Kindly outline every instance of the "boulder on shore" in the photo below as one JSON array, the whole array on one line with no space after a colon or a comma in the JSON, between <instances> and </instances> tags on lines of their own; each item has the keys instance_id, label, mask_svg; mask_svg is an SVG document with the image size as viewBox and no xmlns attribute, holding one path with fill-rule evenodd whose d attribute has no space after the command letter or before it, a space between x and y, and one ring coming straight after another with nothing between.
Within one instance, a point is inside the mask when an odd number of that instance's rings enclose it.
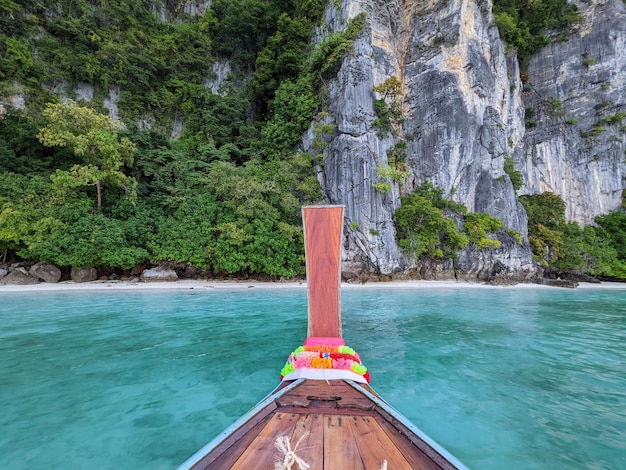
<instances>
[{"instance_id":1,"label":"boulder on shore","mask_svg":"<svg viewBox=\"0 0 626 470\"><path fill-rule=\"evenodd\" d=\"M19 268L15 270L10 272L5 276L0 279L0 285L31 285L40 283L38 279L30 275L23 268Z\"/></svg>"},{"instance_id":2,"label":"boulder on shore","mask_svg":"<svg viewBox=\"0 0 626 470\"><path fill-rule=\"evenodd\" d=\"M61 273L60 269L53 265L41 263L37 263L29 269L29 274L34 277L39 279L47 283L58 283L61 277Z\"/></svg>"},{"instance_id":3,"label":"boulder on shore","mask_svg":"<svg viewBox=\"0 0 626 470\"><path fill-rule=\"evenodd\" d=\"M71 268L71 279L75 282L79 283L86 282L91 282L97 280L97 270L94 268Z\"/></svg>"},{"instance_id":4,"label":"boulder on shore","mask_svg":"<svg viewBox=\"0 0 626 470\"><path fill-rule=\"evenodd\" d=\"M178 276L174 270L163 267L157 267L153 268L144 270L140 277L141 280L146 281L176 281L178 278Z\"/></svg>"}]
</instances>

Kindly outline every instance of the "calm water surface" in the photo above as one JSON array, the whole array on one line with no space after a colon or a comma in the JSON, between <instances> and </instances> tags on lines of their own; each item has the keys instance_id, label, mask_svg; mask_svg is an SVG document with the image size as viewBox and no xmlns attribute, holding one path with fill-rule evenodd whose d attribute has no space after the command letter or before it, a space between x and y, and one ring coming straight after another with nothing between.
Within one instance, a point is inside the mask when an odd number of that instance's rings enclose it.
<instances>
[{"instance_id":1,"label":"calm water surface","mask_svg":"<svg viewBox=\"0 0 626 470\"><path fill-rule=\"evenodd\" d=\"M306 290L297 288L281 290L249 289L212 289L166 292L124 292L0 293L0 469L28 468L169 469L176 467L273 389L286 356L303 341L306 331ZM392 289L366 288L342 290L342 304L345 340L359 352L372 374L374 388L413 422L473 469L626 469L626 290L583 290L494 288L476 289Z\"/></svg>"}]
</instances>

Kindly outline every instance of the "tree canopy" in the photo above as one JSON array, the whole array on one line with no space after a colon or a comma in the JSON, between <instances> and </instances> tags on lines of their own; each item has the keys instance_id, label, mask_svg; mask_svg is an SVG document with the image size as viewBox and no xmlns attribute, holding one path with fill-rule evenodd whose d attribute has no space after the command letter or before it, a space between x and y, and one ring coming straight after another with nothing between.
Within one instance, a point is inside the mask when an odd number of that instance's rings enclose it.
<instances>
[{"instance_id":1,"label":"tree canopy","mask_svg":"<svg viewBox=\"0 0 626 470\"><path fill-rule=\"evenodd\" d=\"M550 41L546 34L549 30L562 29L572 25L578 24L582 21L576 6L565 0L495 0L493 9L495 22L499 29L501 37L511 46L517 49L518 55L522 60L526 60L535 52L547 45Z\"/></svg>"},{"instance_id":2,"label":"tree canopy","mask_svg":"<svg viewBox=\"0 0 626 470\"><path fill-rule=\"evenodd\" d=\"M520 196L519 200L527 210L529 221L529 239L534 257L539 263L565 270L582 270L590 274L622 278L626 276L626 266L624 229L626 229L626 215L621 209L596 218L596 226L579 227L575 222L568 222L565 217L565 204L561 197L551 192L545 192L540 194Z\"/></svg>"},{"instance_id":3,"label":"tree canopy","mask_svg":"<svg viewBox=\"0 0 626 470\"><path fill-rule=\"evenodd\" d=\"M312 157L297 152L302 135L323 105L324 85L311 74L310 59L314 53L318 61L331 54L333 65L350 50L356 27L350 26L350 39L340 35L341 50L313 45L311 38L327 4L321 0L216 0L203 12L186 15L180 2L164 2L156 9L152 0L112 0L104 3L87 0L32 1L0 2L0 95L23 97L28 106L23 110L8 106L0 121L0 255L57 263L61 266L127 268L146 261L192 266L217 273L264 274L288 276L304 273L299 212L301 204L321 200ZM213 86L216 68L227 63L231 70L230 79Z\"/></svg>"},{"instance_id":4,"label":"tree canopy","mask_svg":"<svg viewBox=\"0 0 626 470\"><path fill-rule=\"evenodd\" d=\"M57 169L51 178L56 187L71 188L86 185L95 185L97 189L97 206L99 212L102 207L102 185L116 185L124 188L132 199L136 198L136 181L121 171L121 165L132 166L137 147L126 137L120 137L120 133L124 128L122 123L114 121L90 108L80 107L71 101L63 104L48 104L42 115L47 123L40 131L37 136L44 145L66 147L83 160L83 165L74 165L68 170Z\"/></svg>"},{"instance_id":5,"label":"tree canopy","mask_svg":"<svg viewBox=\"0 0 626 470\"><path fill-rule=\"evenodd\" d=\"M503 226L502 221L484 213L467 213L467 208L463 205L445 197L443 189L434 187L432 183L425 181L410 195L402 198L402 206L396 210L394 218L398 230L399 244L411 255L417 257L425 255L440 258L456 258L457 252L472 243L479 249L499 248L500 242L496 239L490 238L488 234L498 232ZM457 224L457 220L462 221L462 229Z\"/></svg>"},{"instance_id":6,"label":"tree canopy","mask_svg":"<svg viewBox=\"0 0 626 470\"><path fill-rule=\"evenodd\" d=\"M298 152L302 137L313 121L314 151L320 152L336 128L328 121L328 85L368 21L362 13L348 22L346 29L312 40L328 2L324 0L215 0L204 11L200 4L194 16L185 13L184 2L141 0L0 0L0 96L5 97L0 114L0 254L3 259L43 260L62 266L124 268L151 262L188 266L216 273L263 274L290 276L304 272L299 206L323 199L317 176L323 162L319 156ZM597 226L581 229L564 221L563 205L551 195L520 197L528 211L530 238L537 261L564 267L583 267L594 273L624 276L623 212L615 212L597 219ZM478 249L496 249L502 223L487 214L467 214L466 208L445 197L442 190L425 183L403 198L395 217L399 243L411 256L455 257L457 250L472 242ZM502 37L524 57L546 43L545 31L576 23L578 15L564 0L495 0L494 12ZM372 91L378 116L374 126L387 136L401 120L395 101L401 90L392 79ZM389 155L390 169L383 179L393 179L405 171L402 142ZM509 165L506 169L516 187L522 183ZM223 71L230 69L229 79L223 80Z\"/></svg>"}]
</instances>

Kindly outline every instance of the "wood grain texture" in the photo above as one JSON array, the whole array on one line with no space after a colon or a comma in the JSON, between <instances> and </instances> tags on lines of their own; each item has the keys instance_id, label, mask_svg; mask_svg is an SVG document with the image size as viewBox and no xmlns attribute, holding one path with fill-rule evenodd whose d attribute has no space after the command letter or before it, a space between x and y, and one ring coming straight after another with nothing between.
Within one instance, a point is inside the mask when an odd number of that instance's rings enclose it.
<instances>
[{"instance_id":1,"label":"wood grain texture","mask_svg":"<svg viewBox=\"0 0 626 470\"><path fill-rule=\"evenodd\" d=\"M216 446L213 451L206 455L193 466L193 470L230 470L233 464L249 446L254 439L263 428L273 415L272 412L278 407L274 402L265 408L253 418Z\"/></svg>"},{"instance_id":2,"label":"wood grain texture","mask_svg":"<svg viewBox=\"0 0 626 470\"><path fill-rule=\"evenodd\" d=\"M353 418L351 423L354 436L356 442L362 459L366 464L366 468L370 468L379 469L386 460L388 468L396 470L415 470L380 426L375 418L364 416Z\"/></svg>"},{"instance_id":3,"label":"wood grain texture","mask_svg":"<svg viewBox=\"0 0 626 470\"><path fill-rule=\"evenodd\" d=\"M371 468L366 466L360 454L351 425L352 418L347 416L324 415L324 437L323 441L324 449L324 470L337 469L363 470Z\"/></svg>"},{"instance_id":4,"label":"wood grain texture","mask_svg":"<svg viewBox=\"0 0 626 470\"><path fill-rule=\"evenodd\" d=\"M292 436L296 427L298 421L302 415L280 413L276 413L269 421L263 429L232 467L232 470L247 470L256 468L263 469L269 469L273 468L277 457L280 457L280 453L275 446L276 439L280 436Z\"/></svg>"},{"instance_id":5,"label":"wood grain texture","mask_svg":"<svg viewBox=\"0 0 626 470\"><path fill-rule=\"evenodd\" d=\"M323 206L317 207L309 206L302 208L305 239L305 247L307 274L308 298L308 336L333 337L341 337L340 288L340 255L343 227L343 206Z\"/></svg>"},{"instance_id":6,"label":"wood grain texture","mask_svg":"<svg viewBox=\"0 0 626 470\"><path fill-rule=\"evenodd\" d=\"M441 466L436 462L432 460L415 445L412 441L407 438L406 434L402 434L398 428L393 426L387 421L380 416L377 420L378 423L409 463L413 470L440 470L444 468L448 469L452 467Z\"/></svg>"},{"instance_id":7,"label":"wood grain texture","mask_svg":"<svg viewBox=\"0 0 626 470\"><path fill-rule=\"evenodd\" d=\"M324 470L323 451L321 448L323 441L323 419L322 415L301 415L291 440L292 443L296 444L302 435L306 436L302 441L296 453L301 458L310 466L310 470Z\"/></svg>"},{"instance_id":8,"label":"wood grain texture","mask_svg":"<svg viewBox=\"0 0 626 470\"><path fill-rule=\"evenodd\" d=\"M265 416L255 415L255 419L243 426L205 457L196 468L223 470L272 469L277 459L284 459L284 454L274 446L278 436L287 436L293 450L299 439L303 437L296 450L296 455L309 465L312 470L337 470L380 469L383 461L387 461L387 468L395 470L452 470L457 468L397 419L344 380L305 380L263 409ZM309 402L306 408L293 404ZM372 391L370 387L363 386L368 391Z\"/></svg>"}]
</instances>

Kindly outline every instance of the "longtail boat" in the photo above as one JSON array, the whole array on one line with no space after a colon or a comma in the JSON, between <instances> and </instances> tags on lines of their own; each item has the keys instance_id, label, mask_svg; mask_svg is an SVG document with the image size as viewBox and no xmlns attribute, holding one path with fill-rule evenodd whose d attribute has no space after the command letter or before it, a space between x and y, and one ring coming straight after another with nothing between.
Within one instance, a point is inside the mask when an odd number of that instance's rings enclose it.
<instances>
[{"instance_id":1,"label":"longtail boat","mask_svg":"<svg viewBox=\"0 0 626 470\"><path fill-rule=\"evenodd\" d=\"M255 407L183 463L178 470L217 469L333 470L466 469L463 464L383 400L369 385L369 375L358 354L343 342L340 306L340 255L343 226L343 206L311 206L303 208L308 297L308 329L306 341L290 355L282 372L280 385Z\"/></svg>"}]
</instances>

